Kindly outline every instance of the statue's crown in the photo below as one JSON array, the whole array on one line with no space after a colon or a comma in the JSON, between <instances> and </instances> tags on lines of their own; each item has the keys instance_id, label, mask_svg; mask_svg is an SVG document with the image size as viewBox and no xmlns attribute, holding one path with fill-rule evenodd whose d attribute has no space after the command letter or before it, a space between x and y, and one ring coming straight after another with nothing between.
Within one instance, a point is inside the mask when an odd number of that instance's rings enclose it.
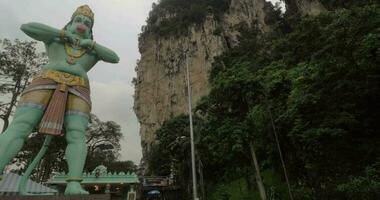
<instances>
[{"instance_id":1,"label":"statue's crown","mask_svg":"<svg viewBox=\"0 0 380 200\"><path fill-rule=\"evenodd\" d=\"M72 18L72 19L77 15L82 15L88 17L92 20L93 23L94 21L94 14L88 5L83 5L79 7L78 7L76 11L73 13Z\"/></svg>"}]
</instances>

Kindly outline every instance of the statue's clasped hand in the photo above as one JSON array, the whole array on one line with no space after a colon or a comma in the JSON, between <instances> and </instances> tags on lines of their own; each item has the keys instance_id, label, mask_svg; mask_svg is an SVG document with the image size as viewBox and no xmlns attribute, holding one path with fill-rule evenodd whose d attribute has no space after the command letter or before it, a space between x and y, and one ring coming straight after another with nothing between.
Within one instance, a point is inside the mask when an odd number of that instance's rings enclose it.
<instances>
[{"instance_id":1,"label":"statue's clasped hand","mask_svg":"<svg viewBox=\"0 0 380 200\"><path fill-rule=\"evenodd\" d=\"M60 35L60 39L64 42L68 42L73 44L76 42L74 41L78 41L80 39L72 33L68 31L62 30L61 29Z\"/></svg>"},{"instance_id":2,"label":"statue's clasped hand","mask_svg":"<svg viewBox=\"0 0 380 200\"><path fill-rule=\"evenodd\" d=\"M74 34L68 31L62 30L60 36L62 41L71 43L74 47L80 47L88 49L93 49L96 43L96 42L90 39L82 39L78 37Z\"/></svg>"}]
</instances>

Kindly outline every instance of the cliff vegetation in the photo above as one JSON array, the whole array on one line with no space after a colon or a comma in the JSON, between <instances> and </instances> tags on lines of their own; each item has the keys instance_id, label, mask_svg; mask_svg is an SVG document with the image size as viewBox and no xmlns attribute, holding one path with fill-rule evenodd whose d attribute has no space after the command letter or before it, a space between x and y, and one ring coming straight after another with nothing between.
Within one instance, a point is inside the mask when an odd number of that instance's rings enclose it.
<instances>
[{"instance_id":1,"label":"cliff vegetation","mask_svg":"<svg viewBox=\"0 0 380 200\"><path fill-rule=\"evenodd\" d=\"M216 16L216 18L220 17L229 7L231 0L195 0L191 1L185 0L160 0L158 4L154 4L147 20L147 26L145 26L143 34L152 33L156 35L161 37L181 35L186 35L189 27L193 25L200 25L205 19L207 15L211 15Z\"/></svg>"}]
</instances>

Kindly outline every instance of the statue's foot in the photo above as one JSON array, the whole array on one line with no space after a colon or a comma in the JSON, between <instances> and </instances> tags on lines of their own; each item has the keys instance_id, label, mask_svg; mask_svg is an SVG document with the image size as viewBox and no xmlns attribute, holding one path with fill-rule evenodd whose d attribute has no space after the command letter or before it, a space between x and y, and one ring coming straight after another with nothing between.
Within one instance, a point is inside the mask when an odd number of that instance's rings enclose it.
<instances>
[{"instance_id":1,"label":"statue's foot","mask_svg":"<svg viewBox=\"0 0 380 200\"><path fill-rule=\"evenodd\" d=\"M72 182L68 182L66 187L65 192L64 194L67 195L88 195L89 193L89 192L85 190L81 187L80 183L75 181L70 181Z\"/></svg>"}]
</instances>

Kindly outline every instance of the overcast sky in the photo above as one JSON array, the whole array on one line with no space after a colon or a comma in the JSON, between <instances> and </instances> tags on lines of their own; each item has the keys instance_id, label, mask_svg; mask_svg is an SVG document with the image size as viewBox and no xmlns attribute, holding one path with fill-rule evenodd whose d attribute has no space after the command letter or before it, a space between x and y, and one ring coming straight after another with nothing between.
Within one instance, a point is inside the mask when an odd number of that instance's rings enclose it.
<instances>
[{"instance_id":1,"label":"overcast sky","mask_svg":"<svg viewBox=\"0 0 380 200\"><path fill-rule=\"evenodd\" d=\"M6 38L13 39L17 38L25 40L31 40L19 28L21 24L29 22L40 22L57 28L61 28L66 24L77 7L84 4L88 4L95 13L94 38L98 43L106 46L118 53L121 62L117 64L108 64L100 61L88 74L90 79L91 85L93 105L93 113L97 115L101 120L106 121L111 120L116 122L121 125L124 136L122 143L122 153L121 160L131 160L138 164L142 156L140 144L139 130L139 126L133 110L133 99L134 89L131 83L132 78L136 76L134 70L136 65L136 61L140 56L138 49L138 36L149 12L151 5L155 0L79 0L73 1L61 0L0 0L0 39ZM41 42L39 49L43 50L43 46Z\"/></svg>"}]
</instances>

